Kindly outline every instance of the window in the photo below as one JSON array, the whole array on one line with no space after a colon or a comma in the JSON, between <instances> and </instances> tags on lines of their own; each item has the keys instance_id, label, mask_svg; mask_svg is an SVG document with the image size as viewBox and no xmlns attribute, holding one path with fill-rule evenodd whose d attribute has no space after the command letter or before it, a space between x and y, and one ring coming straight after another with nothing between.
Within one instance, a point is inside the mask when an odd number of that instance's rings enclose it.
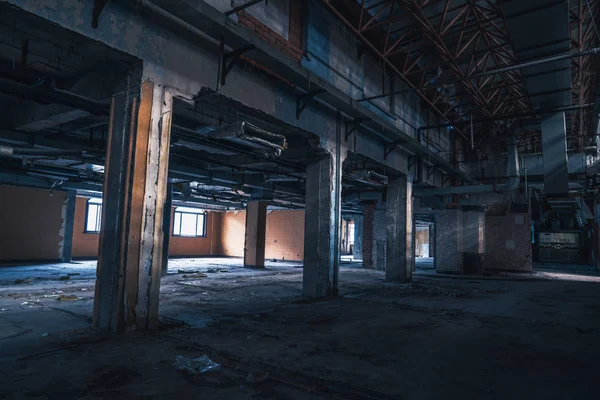
<instances>
[{"instance_id":1,"label":"window","mask_svg":"<svg viewBox=\"0 0 600 400\"><path fill-rule=\"evenodd\" d=\"M206 237L206 215L205 211L199 209L183 207L177 207L174 214L173 233L174 236L199 237Z\"/></svg>"},{"instance_id":2,"label":"window","mask_svg":"<svg viewBox=\"0 0 600 400\"><path fill-rule=\"evenodd\" d=\"M100 231L102 211L102 199L94 198L90 198L87 202L86 218L85 233L99 233Z\"/></svg>"}]
</instances>

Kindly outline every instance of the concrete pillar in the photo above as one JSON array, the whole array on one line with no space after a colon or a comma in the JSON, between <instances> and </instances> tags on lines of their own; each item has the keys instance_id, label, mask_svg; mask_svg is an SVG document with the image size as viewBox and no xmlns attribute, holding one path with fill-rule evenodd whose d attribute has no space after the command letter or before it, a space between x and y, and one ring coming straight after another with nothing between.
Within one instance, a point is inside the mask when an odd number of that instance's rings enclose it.
<instances>
[{"instance_id":1,"label":"concrete pillar","mask_svg":"<svg viewBox=\"0 0 600 400\"><path fill-rule=\"evenodd\" d=\"M390 281L411 282L412 276L414 255L413 240L412 182L405 176L390 179L387 187L386 208L387 221L386 254L385 270L386 272L386 279Z\"/></svg>"},{"instance_id":2,"label":"concrete pillar","mask_svg":"<svg viewBox=\"0 0 600 400\"><path fill-rule=\"evenodd\" d=\"M164 206L163 219L163 241L161 276L166 276L168 272L169 248L171 232L172 204L172 198L173 186L170 182L167 186L167 192Z\"/></svg>"},{"instance_id":3,"label":"concrete pillar","mask_svg":"<svg viewBox=\"0 0 600 400\"><path fill-rule=\"evenodd\" d=\"M386 204L378 201L373 216L373 258L373 267L378 270L385 270L386 266L386 257L387 245L386 241L387 233L387 225Z\"/></svg>"},{"instance_id":4,"label":"concrete pillar","mask_svg":"<svg viewBox=\"0 0 600 400\"><path fill-rule=\"evenodd\" d=\"M140 91L141 71L136 70L129 73L126 80L118 87L112 100L103 197L103 208L94 307L94 325L102 330L120 332L125 330L126 325L135 326L139 329L156 329L158 322L158 305L163 243L163 214L167 191L167 180L172 104L172 95L161 86L148 81L142 82Z\"/></svg>"},{"instance_id":5,"label":"concrete pillar","mask_svg":"<svg viewBox=\"0 0 600 400\"><path fill-rule=\"evenodd\" d=\"M320 161L307 166L305 217L304 261L303 282L303 295L310 297L319 297L331 295L337 295L337 290L339 263L339 232L341 228L341 201L340 190L341 182L340 175L336 173L334 157L328 156ZM336 175L338 178L340 185L336 185Z\"/></svg>"},{"instance_id":6,"label":"concrete pillar","mask_svg":"<svg viewBox=\"0 0 600 400\"><path fill-rule=\"evenodd\" d=\"M246 213L245 234L244 259L244 266L252 268L264 268L265 258L266 230L267 202L248 202Z\"/></svg>"},{"instance_id":7,"label":"concrete pillar","mask_svg":"<svg viewBox=\"0 0 600 400\"><path fill-rule=\"evenodd\" d=\"M434 245L435 249L434 258L434 264L437 272L462 274L463 270L463 219L461 210L441 210L435 212L435 224Z\"/></svg>"},{"instance_id":8,"label":"concrete pillar","mask_svg":"<svg viewBox=\"0 0 600 400\"><path fill-rule=\"evenodd\" d=\"M480 274L484 272L483 259L485 252L485 213L483 209L475 210L463 210L463 272L467 274Z\"/></svg>"},{"instance_id":9,"label":"concrete pillar","mask_svg":"<svg viewBox=\"0 0 600 400\"><path fill-rule=\"evenodd\" d=\"M68 190L63 209L63 223L62 227L63 233L63 240L61 262L71 262L72 258L72 250L73 236L75 213L76 195L76 191L72 190Z\"/></svg>"},{"instance_id":10,"label":"concrete pillar","mask_svg":"<svg viewBox=\"0 0 600 400\"><path fill-rule=\"evenodd\" d=\"M363 260L363 215L354 215L354 248L353 259L358 260Z\"/></svg>"},{"instance_id":11,"label":"concrete pillar","mask_svg":"<svg viewBox=\"0 0 600 400\"><path fill-rule=\"evenodd\" d=\"M428 228L429 232L429 252L428 257L434 257L435 245L435 226L430 224Z\"/></svg>"},{"instance_id":12,"label":"concrete pillar","mask_svg":"<svg viewBox=\"0 0 600 400\"><path fill-rule=\"evenodd\" d=\"M373 258L374 253L373 249L374 241L373 237L374 233L374 215L376 206L374 202L364 204L363 225L363 268L367 268L371 269L374 267Z\"/></svg>"}]
</instances>

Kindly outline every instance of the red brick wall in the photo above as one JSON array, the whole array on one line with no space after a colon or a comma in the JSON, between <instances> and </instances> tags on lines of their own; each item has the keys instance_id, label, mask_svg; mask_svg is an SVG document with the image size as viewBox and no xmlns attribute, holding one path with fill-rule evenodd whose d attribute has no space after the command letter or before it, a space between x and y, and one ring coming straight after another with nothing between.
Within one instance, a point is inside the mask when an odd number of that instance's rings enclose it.
<instances>
[{"instance_id":1,"label":"red brick wall","mask_svg":"<svg viewBox=\"0 0 600 400\"><path fill-rule=\"evenodd\" d=\"M283 52L297 61L301 60L303 55L302 46L302 2L297 0L290 1L290 14L289 39L286 39L272 30L247 12L243 11L238 14L239 23L247 27L268 43L279 49Z\"/></svg>"},{"instance_id":2,"label":"red brick wall","mask_svg":"<svg viewBox=\"0 0 600 400\"><path fill-rule=\"evenodd\" d=\"M376 204L364 204L363 227L363 268L373 268L373 244L374 240L373 233L373 225L374 215Z\"/></svg>"},{"instance_id":3,"label":"red brick wall","mask_svg":"<svg viewBox=\"0 0 600 400\"><path fill-rule=\"evenodd\" d=\"M231 212L223 213L222 222L221 242L219 248L219 255L230 256L243 257L244 253L245 229L245 218L246 214L243 210L238 212Z\"/></svg>"},{"instance_id":4,"label":"red brick wall","mask_svg":"<svg viewBox=\"0 0 600 400\"><path fill-rule=\"evenodd\" d=\"M221 229L222 213L216 212L208 212L207 217L207 238L195 238L174 236L170 235L169 252L169 256L199 256L218 255L222 253L219 247L221 239ZM97 258L98 252L99 234L91 233L84 233L87 202L88 198L84 197L78 197L76 201L72 254L73 258ZM170 232L173 233L173 217L175 206L171 210L171 223Z\"/></svg>"},{"instance_id":5,"label":"red brick wall","mask_svg":"<svg viewBox=\"0 0 600 400\"><path fill-rule=\"evenodd\" d=\"M267 213L265 256L266 259L270 259L302 261L304 254L304 210L280 210ZM231 256L243 257L244 251L245 220L246 214L244 211L223 213L222 233L222 237L220 249L222 255Z\"/></svg>"},{"instance_id":6,"label":"red brick wall","mask_svg":"<svg viewBox=\"0 0 600 400\"><path fill-rule=\"evenodd\" d=\"M217 217L221 213L207 212L206 231L207 233L205 238L173 236L172 234L173 230L174 214L175 207L173 207L171 211L171 223L170 230L171 234L169 244L169 256L178 256L182 257L187 256L207 256L216 254L217 249L216 244L219 243L220 237L215 234L215 229Z\"/></svg>"},{"instance_id":7,"label":"red brick wall","mask_svg":"<svg viewBox=\"0 0 600 400\"><path fill-rule=\"evenodd\" d=\"M265 258L270 259L302 261L304 254L304 210L282 210L280 211L272 211L267 216L266 241Z\"/></svg>"}]
</instances>

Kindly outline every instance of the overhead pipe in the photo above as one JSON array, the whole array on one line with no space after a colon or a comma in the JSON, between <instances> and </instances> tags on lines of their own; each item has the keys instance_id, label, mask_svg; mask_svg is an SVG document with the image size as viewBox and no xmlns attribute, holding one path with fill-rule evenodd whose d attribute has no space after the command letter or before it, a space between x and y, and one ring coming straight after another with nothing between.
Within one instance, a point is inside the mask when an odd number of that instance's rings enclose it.
<instances>
[{"instance_id":1,"label":"overhead pipe","mask_svg":"<svg viewBox=\"0 0 600 400\"><path fill-rule=\"evenodd\" d=\"M474 118L473 123L488 122L498 121L512 119L535 116L549 115L554 113L576 111L589 108L594 107L595 103L588 103L583 105L577 105L553 108L554 109L542 109L525 113L519 113L475 119ZM420 136L424 130L428 130L449 127L455 125L450 123L445 123L443 124L422 126L417 129L417 137L420 138Z\"/></svg>"},{"instance_id":2,"label":"overhead pipe","mask_svg":"<svg viewBox=\"0 0 600 400\"><path fill-rule=\"evenodd\" d=\"M74 155L83 155L88 152L85 150L75 150L49 149L27 148L10 147L4 146L0 146L0 156L12 157L15 156L51 156Z\"/></svg>"},{"instance_id":3,"label":"overhead pipe","mask_svg":"<svg viewBox=\"0 0 600 400\"><path fill-rule=\"evenodd\" d=\"M545 58L522 63L492 70L486 71L469 76L464 79L466 80L470 80L479 78L491 75L512 71L518 69L526 68L567 59L582 57L589 55L594 55L600 53L600 48L593 48L588 50L576 53L572 53Z\"/></svg>"},{"instance_id":4,"label":"overhead pipe","mask_svg":"<svg viewBox=\"0 0 600 400\"><path fill-rule=\"evenodd\" d=\"M105 103L67 91L52 87L48 89L39 86L35 87L11 80L0 77L0 93L2 93L35 101L40 102L61 104L69 107L86 111L94 115L110 115L109 105Z\"/></svg>"}]
</instances>

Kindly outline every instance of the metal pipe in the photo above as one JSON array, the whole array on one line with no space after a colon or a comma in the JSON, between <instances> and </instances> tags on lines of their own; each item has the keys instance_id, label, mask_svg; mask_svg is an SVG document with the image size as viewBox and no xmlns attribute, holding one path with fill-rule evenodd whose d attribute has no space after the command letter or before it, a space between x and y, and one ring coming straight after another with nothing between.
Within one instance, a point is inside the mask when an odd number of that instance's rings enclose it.
<instances>
[{"instance_id":1,"label":"metal pipe","mask_svg":"<svg viewBox=\"0 0 600 400\"><path fill-rule=\"evenodd\" d=\"M28 156L50 156L73 155L82 155L88 152L84 150L72 150L50 149L24 148L0 146L0 156L12 157L17 155Z\"/></svg>"},{"instance_id":2,"label":"metal pipe","mask_svg":"<svg viewBox=\"0 0 600 400\"><path fill-rule=\"evenodd\" d=\"M89 112L95 115L109 115L109 104L101 102L63 90L53 88L47 89L40 86L34 87L4 78L0 78L0 93L2 93L39 102L60 104Z\"/></svg>"},{"instance_id":3,"label":"metal pipe","mask_svg":"<svg viewBox=\"0 0 600 400\"><path fill-rule=\"evenodd\" d=\"M592 49L581 52L570 54L572 53L540 59L514 65L492 70L479 73L466 77L465 80L470 80L475 79L486 76L512 71L518 69L526 68L548 63L568 59L590 55L594 55L600 53L600 48L592 48Z\"/></svg>"},{"instance_id":4,"label":"metal pipe","mask_svg":"<svg viewBox=\"0 0 600 400\"><path fill-rule=\"evenodd\" d=\"M594 107L595 103L589 103L582 105L577 105L554 108L555 109L543 109L535 111L525 113L511 114L506 115L482 118L477 119L472 121L475 123L496 121L520 118L533 116L553 114L559 112L579 111L578 110ZM425 130L435 129L447 127L454 126L454 124L448 123L443 124L422 126L417 129L418 134Z\"/></svg>"},{"instance_id":5,"label":"metal pipe","mask_svg":"<svg viewBox=\"0 0 600 400\"><path fill-rule=\"evenodd\" d=\"M219 46L220 42L197 28L160 7L147 0L137 0L138 5L169 21L173 24L178 26L191 33L215 45L215 46ZM226 51L231 51L231 47L225 46Z\"/></svg>"}]
</instances>

